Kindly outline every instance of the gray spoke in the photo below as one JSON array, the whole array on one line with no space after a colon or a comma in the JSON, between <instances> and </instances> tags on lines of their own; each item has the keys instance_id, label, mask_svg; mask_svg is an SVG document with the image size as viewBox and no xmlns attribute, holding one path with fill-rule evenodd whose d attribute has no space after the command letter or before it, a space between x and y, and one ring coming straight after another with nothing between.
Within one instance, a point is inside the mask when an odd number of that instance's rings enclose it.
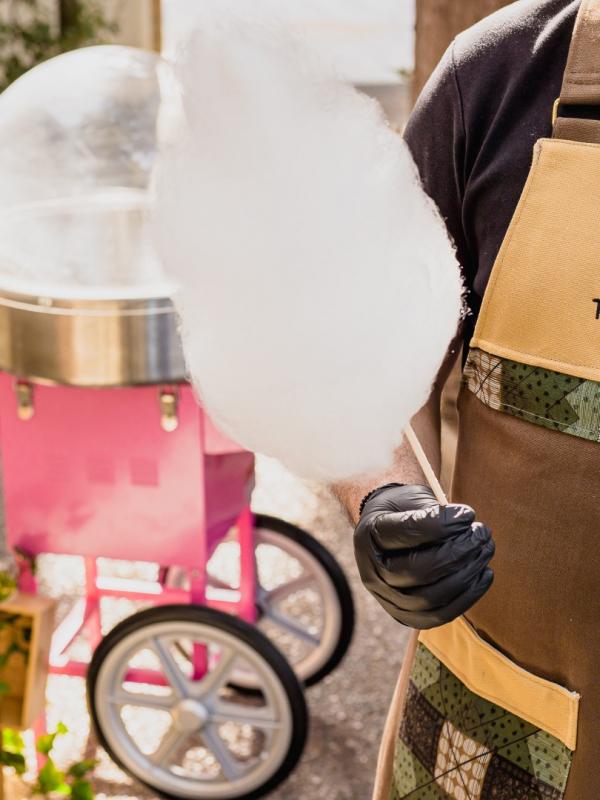
<instances>
[{"instance_id":1,"label":"gray spoke","mask_svg":"<svg viewBox=\"0 0 600 800\"><path fill-rule=\"evenodd\" d=\"M153 637L152 642L152 647L159 659L166 678L175 693L181 697L189 696L190 692L188 682L175 661L172 654L159 637Z\"/></svg>"},{"instance_id":2,"label":"gray spoke","mask_svg":"<svg viewBox=\"0 0 600 800\"><path fill-rule=\"evenodd\" d=\"M143 693L128 692L122 689L114 692L107 698L107 702L119 706L127 705L164 710L168 710L172 709L176 702L172 695L168 696L162 695L154 695Z\"/></svg>"},{"instance_id":3,"label":"gray spoke","mask_svg":"<svg viewBox=\"0 0 600 800\"><path fill-rule=\"evenodd\" d=\"M190 737L189 732L183 732L178 730L173 723L163 737L156 751L149 756L150 760L155 766L164 768L169 766L168 761L178 747L184 744Z\"/></svg>"},{"instance_id":4,"label":"gray spoke","mask_svg":"<svg viewBox=\"0 0 600 800\"><path fill-rule=\"evenodd\" d=\"M306 642L314 647L318 647L320 643L320 638L312 634L303 627L288 616L269 608L265 613L264 617L293 636Z\"/></svg>"},{"instance_id":5,"label":"gray spoke","mask_svg":"<svg viewBox=\"0 0 600 800\"><path fill-rule=\"evenodd\" d=\"M280 603L283 599L293 594L302 590L315 583L315 577L307 572L303 572L300 576L280 585L269 591L266 591L263 597L266 602L276 604Z\"/></svg>"},{"instance_id":6,"label":"gray spoke","mask_svg":"<svg viewBox=\"0 0 600 800\"><path fill-rule=\"evenodd\" d=\"M231 703L219 701L211 714L211 722L221 724L229 722L250 726L256 728L268 730L281 728L281 723L268 708L262 709L237 703Z\"/></svg>"},{"instance_id":7,"label":"gray spoke","mask_svg":"<svg viewBox=\"0 0 600 800\"><path fill-rule=\"evenodd\" d=\"M198 682L195 693L199 698L209 698L218 693L219 689L225 684L227 679L232 671L237 655L232 648L222 648L219 660L203 679Z\"/></svg>"},{"instance_id":8,"label":"gray spoke","mask_svg":"<svg viewBox=\"0 0 600 800\"><path fill-rule=\"evenodd\" d=\"M202 730L201 735L205 744L210 750L219 763L222 773L228 781L233 782L237 780L242 774L241 766L236 761L233 755L219 734L215 726L209 723Z\"/></svg>"}]
</instances>

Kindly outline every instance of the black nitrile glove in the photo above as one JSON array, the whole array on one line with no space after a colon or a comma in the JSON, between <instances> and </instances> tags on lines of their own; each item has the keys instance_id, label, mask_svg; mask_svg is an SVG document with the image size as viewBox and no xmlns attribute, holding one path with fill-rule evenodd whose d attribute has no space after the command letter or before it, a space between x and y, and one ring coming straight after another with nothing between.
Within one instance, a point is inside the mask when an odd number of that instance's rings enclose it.
<instances>
[{"instance_id":1,"label":"black nitrile glove","mask_svg":"<svg viewBox=\"0 0 600 800\"><path fill-rule=\"evenodd\" d=\"M355 556L363 583L384 609L396 620L412 628L427 629L445 624L464 613L479 600L492 584L494 572L487 566L496 549L489 528L475 520L475 512L468 506L452 504L441 507L428 486L394 485L379 488L367 498L354 534Z\"/></svg>"}]
</instances>

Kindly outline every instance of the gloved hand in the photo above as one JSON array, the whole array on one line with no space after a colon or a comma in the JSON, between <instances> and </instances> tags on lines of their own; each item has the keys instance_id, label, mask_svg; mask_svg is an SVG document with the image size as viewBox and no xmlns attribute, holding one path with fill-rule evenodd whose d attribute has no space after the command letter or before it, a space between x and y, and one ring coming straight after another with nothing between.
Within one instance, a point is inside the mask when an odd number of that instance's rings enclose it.
<instances>
[{"instance_id":1,"label":"gloved hand","mask_svg":"<svg viewBox=\"0 0 600 800\"><path fill-rule=\"evenodd\" d=\"M446 624L462 614L478 601L493 583L493 572L487 565L496 550L490 529L475 520L475 512L468 506L452 504L441 507L429 487L410 485L389 485L373 492L364 504L354 536L355 556L363 583L384 609L396 620L412 628L426 629Z\"/></svg>"}]
</instances>

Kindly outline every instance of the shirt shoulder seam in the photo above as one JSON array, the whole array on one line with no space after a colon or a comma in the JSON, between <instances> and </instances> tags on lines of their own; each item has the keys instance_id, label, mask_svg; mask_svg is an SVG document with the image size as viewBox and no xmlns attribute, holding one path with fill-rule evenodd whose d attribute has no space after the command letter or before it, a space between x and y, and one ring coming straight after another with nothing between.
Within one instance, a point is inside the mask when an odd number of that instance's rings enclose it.
<instances>
[{"instance_id":1,"label":"shirt shoulder seam","mask_svg":"<svg viewBox=\"0 0 600 800\"><path fill-rule=\"evenodd\" d=\"M463 95L458 75L458 72L455 55L456 39L454 39L451 45L450 52L452 73L457 95L460 114L460 120L463 137L466 137L466 130L464 108Z\"/></svg>"}]
</instances>

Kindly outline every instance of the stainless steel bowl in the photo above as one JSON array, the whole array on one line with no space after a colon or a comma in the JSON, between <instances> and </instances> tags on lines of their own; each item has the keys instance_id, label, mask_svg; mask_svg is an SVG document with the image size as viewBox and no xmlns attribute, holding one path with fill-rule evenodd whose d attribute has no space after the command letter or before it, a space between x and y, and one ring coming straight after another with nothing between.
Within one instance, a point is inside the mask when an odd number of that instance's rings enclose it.
<instances>
[{"instance_id":1,"label":"stainless steel bowl","mask_svg":"<svg viewBox=\"0 0 600 800\"><path fill-rule=\"evenodd\" d=\"M0 369L24 379L75 386L108 387L173 383L185 380L185 367L177 325L177 317L171 300L167 298L119 299L61 299L0 291Z\"/></svg>"},{"instance_id":2,"label":"stainless steel bowl","mask_svg":"<svg viewBox=\"0 0 600 800\"><path fill-rule=\"evenodd\" d=\"M31 70L2 93L0 101L0 368L26 380L93 387L173 383L186 377L169 284L153 246L150 217L154 164L162 135L166 137L180 114L178 91L168 64L156 54L119 46L98 46L65 53Z\"/></svg>"}]
</instances>

